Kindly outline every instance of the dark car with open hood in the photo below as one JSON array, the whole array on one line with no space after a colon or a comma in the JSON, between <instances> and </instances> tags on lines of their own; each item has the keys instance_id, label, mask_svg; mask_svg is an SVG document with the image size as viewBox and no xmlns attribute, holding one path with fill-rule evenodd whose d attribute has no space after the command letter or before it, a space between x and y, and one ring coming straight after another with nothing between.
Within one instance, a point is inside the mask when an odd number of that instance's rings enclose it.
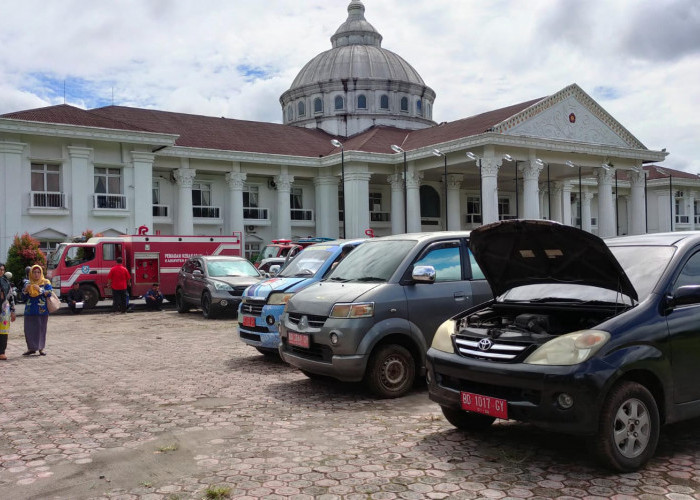
<instances>
[{"instance_id":1,"label":"dark car with open hood","mask_svg":"<svg viewBox=\"0 0 700 500\"><path fill-rule=\"evenodd\" d=\"M642 467L654 455L662 425L700 416L700 279L700 232L681 232L620 237L603 240L590 233L549 221L510 220L483 226L471 232L470 248L494 293L495 299L467 310L439 326L427 355L429 397L440 405L445 418L458 429L482 432L498 419L523 421L558 432L588 436L591 450L607 468L628 472Z\"/></svg>"}]
</instances>

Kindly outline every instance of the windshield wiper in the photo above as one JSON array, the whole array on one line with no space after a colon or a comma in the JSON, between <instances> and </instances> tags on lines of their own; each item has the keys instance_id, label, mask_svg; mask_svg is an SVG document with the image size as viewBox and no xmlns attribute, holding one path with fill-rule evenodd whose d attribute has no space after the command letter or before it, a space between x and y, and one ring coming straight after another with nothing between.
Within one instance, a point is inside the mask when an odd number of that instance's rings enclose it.
<instances>
[{"instance_id":1,"label":"windshield wiper","mask_svg":"<svg viewBox=\"0 0 700 500\"><path fill-rule=\"evenodd\" d=\"M349 279L340 277L332 277L327 280L329 281L345 282L349 281Z\"/></svg>"},{"instance_id":2,"label":"windshield wiper","mask_svg":"<svg viewBox=\"0 0 700 500\"><path fill-rule=\"evenodd\" d=\"M364 278L359 278L354 281L363 282L382 282L387 281L383 278L379 277L362 277Z\"/></svg>"}]
</instances>

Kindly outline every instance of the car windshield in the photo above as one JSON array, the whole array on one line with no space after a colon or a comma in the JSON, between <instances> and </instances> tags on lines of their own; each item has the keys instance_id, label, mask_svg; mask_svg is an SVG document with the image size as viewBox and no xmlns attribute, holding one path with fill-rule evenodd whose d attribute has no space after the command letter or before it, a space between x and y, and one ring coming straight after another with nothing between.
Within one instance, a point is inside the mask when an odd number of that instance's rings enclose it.
<instances>
[{"instance_id":1,"label":"car windshield","mask_svg":"<svg viewBox=\"0 0 700 500\"><path fill-rule=\"evenodd\" d=\"M292 259L281 272L276 276L281 277L311 277L315 275L326 261L334 255L338 247L319 247L316 246L305 249Z\"/></svg>"},{"instance_id":2,"label":"car windshield","mask_svg":"<svg viewBox=\"0 0 700 500\"><path fill-rule=\"evenodd\" d=\"M662 274L668 265L675 251L675 247L661 246L612 246L610 250L622 267L637 292L640 303L651 293ZM502 295L498 300L509 301L567 300L579 302L596 302L632 304L632 299L612 290L591 286L571 284L554 284L548 283L516 287Z\"/></svg>"},{"instance_id":3,"label":"car windshield","mask_svg":"<svg viewBox=\"0 0 700 500\"><path fill-rule=\"evenodd\" d=\"M211 260L206 263L208 275L212 277L243 276L259 277L259 274L257 270L248 260Z\"/></svg>"},{"instance_id":4,"label":"car windshield","mask_svg":"<svg viewBox=\"0 0 700 500\"><path fill-rule=\"evenodd\" d=\"M380 282L387 281L394 273L401 262L416 244L416 240L379 240L375 241L369 240L358 247L342 260L327 279L331 281L373 281Z\"/></svg>"},{"instance_id":5,"label":"car windshield","mask_svg":"<svg viewBox=\"0 0 700 500\"><path fill-rule=\"evenodd\" d=\"M61 243L55 250L51 255L47 263L47 269L53 269L57 268L60 261L66 245L65 243Z\"/></svg>"}]
</instances>

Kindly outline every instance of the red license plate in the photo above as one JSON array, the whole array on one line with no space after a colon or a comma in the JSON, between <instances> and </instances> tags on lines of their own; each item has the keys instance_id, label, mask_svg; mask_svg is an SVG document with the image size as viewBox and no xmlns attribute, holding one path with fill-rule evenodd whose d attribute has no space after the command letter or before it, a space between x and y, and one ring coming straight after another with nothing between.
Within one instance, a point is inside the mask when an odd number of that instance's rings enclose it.
<instances>
[{"instance_id":1,"label":"red license plate","mask_svg":"<svg viewBox=\"0 0 700 500\"><path fill-rule=\"evenodd\" d=\"M243 316L243 320L242 322L243 326L250 327L255 327L256 325L255 317L249 316Z\"/></svg>"},{"instance_id":2,"label":"red license plate","mask_svg":"<svg viewBox=\"0 0 700 500\"><path fill-rule=\"evenodd\" d=\"M307 334L289 331L288 334L288 342L290 345L294 345L299 347L308 348L310 347L310 336Z\"/></svg>"},{"instance_id":3,"label":"red license plate","mask_svg":"<svg viewBox=\"0 0 700 500\"><path fill-rule=\"evenodd\" d=\"M461 409L495 417L500 419L507 420L507 402L506 400L465 392L461 392Z\"/></svg>"}]
</instances>

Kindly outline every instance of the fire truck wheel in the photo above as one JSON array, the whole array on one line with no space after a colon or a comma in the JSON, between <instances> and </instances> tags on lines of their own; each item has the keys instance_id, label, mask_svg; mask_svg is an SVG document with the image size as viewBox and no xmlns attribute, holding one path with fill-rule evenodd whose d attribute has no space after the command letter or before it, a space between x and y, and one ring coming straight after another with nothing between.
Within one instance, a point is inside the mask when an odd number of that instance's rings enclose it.
<instances>
[{"instance_id":1,"label":"fire truck wheel","mask_svg":"<svg viewBox=\"0 0 700 500\"><path fill-rule=\"evenodd\" d=\"M202 312L204 317L208 319L212 319L216 317L216 312L214 307L212 304L211 296L209 292L204 292L201 303Z\"/></svg>"},{"instance_id":2,"label":"fire truck wheel","mask_svg":"<svg viewBox=\"0 0 700 500\"><path fill-rule=\"evenodd\" d=\"M92 285L85 284L80 286L80 290L83 294L84 300L84 308L89 309L94 308L99 300L99 293L96 287Z\"/></svg>"}]
</instances>

